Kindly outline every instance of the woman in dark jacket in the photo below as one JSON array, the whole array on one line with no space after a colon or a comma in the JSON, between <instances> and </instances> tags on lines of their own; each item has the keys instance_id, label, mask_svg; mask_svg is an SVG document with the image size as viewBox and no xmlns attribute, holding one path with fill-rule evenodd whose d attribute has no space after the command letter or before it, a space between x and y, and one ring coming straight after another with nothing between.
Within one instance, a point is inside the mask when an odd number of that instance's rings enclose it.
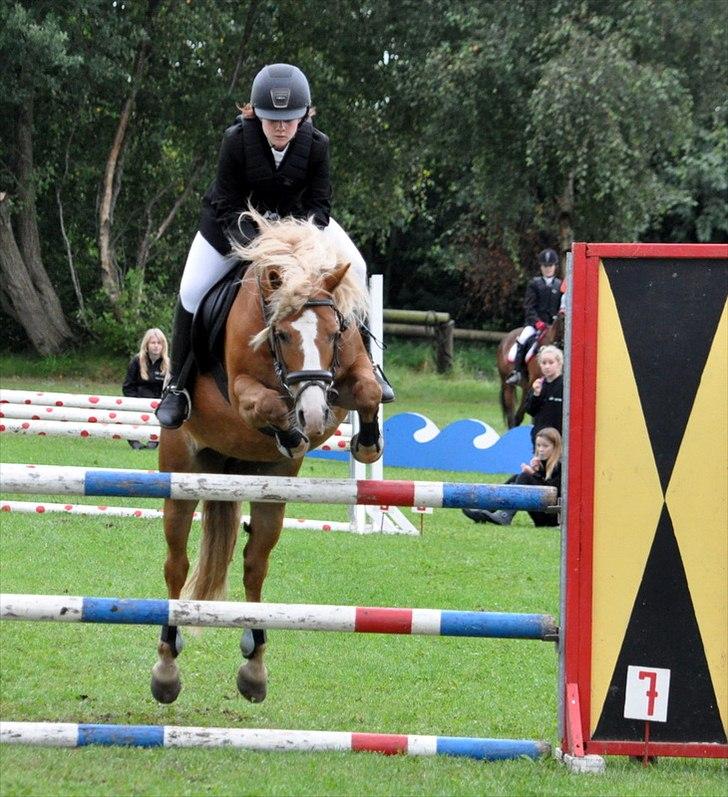
<instances>
[{"instance_id":1,"label":"woman in dark jacket","mask_svg":"<svg viewBox=\"0 0 728 797\"><path fill-rule=\"evenodd\" d=\"M182 278L172 341L172 377L156 415L161 425L168 428L178 428L191 412L190 396L186 389L191 369L187 363L191 348L190 337L193 315L205 293L230 269L231 239L246 245L258 233L251 220L240 221L240 214L252 207L267 218L292 217L313 220L332 240L362 282L366 285L366 265L359 251L342 228L330 216L331 192L328 137L313 126L310 90L307 79L299 68L286 64L273 64L263 68L253 80L250 103L225 132L220 151L216 178L204 196L199 230L192 244Z\"/></svg>"},{"instance_id":2,"label":"woman in dark jacket","mask_svg":"<svg viewBox=\"0 0 728 797\"><path fill-rule=\"evenodd\" d=\"M130 361L122 388L123 395L130 397L153 398L160 398L166 377L170 366L167 339L160 329L152 328L146 331L142 339L139 351Z\"/></svg>"},{"instance_id":3,"label":"woman in dark jacket","mask_svg":"<svg viewBox=\"0 0 728 797\"><path fill-rule=\"evenodd\" d=\"M541 429L536 436L534 457L529 462L521 465L521 473L508 480L508 484L557 487L557 496L561 496L561 466L562 444L560 432L554 428L547 427ZM493 511L477 509L463 509L463 513L472 520L478 523L492 523L498 525L510 525L517 510L499 510ZM558 514L538 511L528 511L536 527L559 526Z\"/></svg>"},{"instance_id":4,"label":"woman in dark jacket","mask_svg":"<svg viewBox=\"0 0 728 797\"><path fill-rule=\"evenodd\" d=\"M525 411L533 417L533 426L531 432L532 443L535 449L536 436L541 429L548 427L554 428L560 433L562 432L563 416L563 352L557 347L550 344L540 349L537 356L542 375L539 379L535 380L526 400Z\"/></svg>"},{"instance_id":5,"label":"woman in dark jacket","mask_svg":"<svg viewBox=\"0 0 728 797\"><path fill-rule=\"evenodd\" d=\"M130 361L122 388L123 396L146 398L160 398L170 367L167 339L159 328L149 328L142 338L139 351ZM144 447L137 441L129 440L130 445L136 449ZM157 444L149 443L146 447L155 448Z\"/></svg>"}]
</instances>

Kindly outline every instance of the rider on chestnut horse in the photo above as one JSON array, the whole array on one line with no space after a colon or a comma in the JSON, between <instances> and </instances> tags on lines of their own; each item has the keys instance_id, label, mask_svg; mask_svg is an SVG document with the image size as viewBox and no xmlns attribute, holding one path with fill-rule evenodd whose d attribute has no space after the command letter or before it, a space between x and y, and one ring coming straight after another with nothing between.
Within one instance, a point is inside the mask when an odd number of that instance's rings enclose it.
<instances>
[{"instance_id":1,"label":"rider on chestnut horse","mask_svg":"<svg viewBox=\"0 0 728 797\"><path fill-rule=\"evenodd\" d=\"M524 299L525 324L508 356L513 363L513 369L506 380L506 384L515 386L521 382L526 355L533 344L533 338L551 325L561 309L563 296L561 279L555 275L559 259L557 253L550 247L539 252L537 259L540 267L541 275L534 278L528 283Z\"/></svg>"},{"instance_id":2,"label":"rider on chestnut horse","mask_svg":"<svg viewBox=\"0 0 728 797\"><path fill-rule=\"evenodd\" d=\"M172 373L156 414L161 426L170 429L178 428L191 414L190 396L195 368L191 341L193 318L203 297L236 263L229 256L232 243L246 244L258 236L259 230L251 216L240 216L251 208L266 219L273 220L292 217L313 222L332 242L364 287L366 283L366 263L347 234L330 215L331 187L329 172L329 138L313 126L310 88L307 78L298 67L288 64L272 64L262 68L253 81L250 102L225 132L220 152L216 177L203 199L200 226L191 246L182 278L171 347ZM379 368L372 366L385 403L395 400L393 390ZM366 348L370 343L370 334L363 322L360 329Z\"/></svg>"}]
</instances>

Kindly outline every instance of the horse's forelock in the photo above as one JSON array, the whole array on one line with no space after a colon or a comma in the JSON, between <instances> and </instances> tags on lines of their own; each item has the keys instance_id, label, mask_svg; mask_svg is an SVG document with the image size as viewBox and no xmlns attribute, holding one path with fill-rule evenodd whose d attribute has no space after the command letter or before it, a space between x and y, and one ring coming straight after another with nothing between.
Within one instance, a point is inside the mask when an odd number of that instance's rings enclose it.
<instances>
[{"instance_id":1,"label":"horse's forelock","mask_svg":"<svg viewBox=\"0 0 728 797\"><path fill-rule=\"evenodd\" d=\"M319 294L324 290L324 278L343 263L328 238L310 221L288 218L275 222L269 221L251 210L247 215L258 224L260 234L246 246L233 244L233 251L239 258L250 261L249 274L262 281L267 271L275 269L281 277L281 285L267 297L270 310L270 323L298 312L309 297ZM350 268L333 292L333 299L338 309L347 321L361 321L366 317L368 310L368 297L365 289L361 286ZM259 346L265 336L254 345ZM261 337L257 334L254 341Z\"/></svg>"}]
</instances>

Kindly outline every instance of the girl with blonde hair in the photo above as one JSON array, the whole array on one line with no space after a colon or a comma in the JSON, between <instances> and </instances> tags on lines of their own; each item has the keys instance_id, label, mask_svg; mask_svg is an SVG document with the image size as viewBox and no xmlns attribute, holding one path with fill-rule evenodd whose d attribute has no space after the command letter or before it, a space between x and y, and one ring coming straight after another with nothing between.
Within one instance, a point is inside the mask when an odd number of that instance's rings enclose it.
<instances>
[{"instance_id":1,"label":"girl with blonde hair","mask_svg":"<svg viewBox=\"0 0 728 797\"><path fill-rule=\"evenodd\" d=\"M562 444L561 435L557 429L550 427L542 428L536 435L535 444L535 454L529 463L522 463L520 474L508 480L512 484L556 487L559 497L561 493L561 466ZM510 525L517 510L463 510L465 515L476 522L490 522L500 526ZM528 511L536 527L559 525L558 513Z\"/></svg>"},{"instance_id":2,"label":"girl with blonde hair","mask_svg":"<svg viewBox=\"0 0 728 797\"><path fill-rule=\"evenodd\" d=\"M122 388L123 396L147 398L161 398L164 385L170 371L170 363L167 340L163 332L157 328L150 328L145 333L141 341L139 351L130 361ZM135 449L143 447L138 441L129 441L130 445ZM150 443L145 447L156 448L157 443Z\"/></svg>"}]
</instances>

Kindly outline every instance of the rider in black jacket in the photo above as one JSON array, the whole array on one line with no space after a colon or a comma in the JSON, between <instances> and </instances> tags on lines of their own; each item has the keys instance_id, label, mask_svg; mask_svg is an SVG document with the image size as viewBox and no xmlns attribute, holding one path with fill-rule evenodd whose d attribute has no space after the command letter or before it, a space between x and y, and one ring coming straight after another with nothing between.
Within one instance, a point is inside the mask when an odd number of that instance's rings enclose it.
<instances>
[{"instance_id":1,"label":"rider in black jacket","mask_svg":"<svg viewBox=\"0 0 728 797\"><path fill-rule=\"evenodd\" d=\"M230 238L245 244L258 234L252 221L238 219L249 205L268 218L292 216L303 219L311 217L349 261L354 273L366 285L366 265L360 253L343 229L330 217L331 187L329 171L329 138L311 122L311 96L307 78L299 68L286 64L272 64L259 71L252 84L250 103L225 132L220 151L216 178L203 197L199 230L192 244L182 278L172 341L172 378L156 413L161 425L167 428L178 428L192 411L190 397L186 388L191 379L191 330L194 313L204 295L233 265L226 257L231 250ZM377 373L385 402L395 399L390 385Z\"/></svg>"},{"instance_id":2,"label":"rider in black jacket","mask_svg":"<svg viewBox=\"0 0 728 797\"><path fill-rule=\"evenodd\" d=\"M560 310L562 298L560 277L555 276L559 259L556 252L550 248L541 251L537 257L542 275L533 278L528 284L524 299L525 324L515 344L515 350L510 353L513 363L513 370L506 380L506 384L517 385L521 382L525 357L533 337L551 324Z\"/></svg>"}]
</instances>

